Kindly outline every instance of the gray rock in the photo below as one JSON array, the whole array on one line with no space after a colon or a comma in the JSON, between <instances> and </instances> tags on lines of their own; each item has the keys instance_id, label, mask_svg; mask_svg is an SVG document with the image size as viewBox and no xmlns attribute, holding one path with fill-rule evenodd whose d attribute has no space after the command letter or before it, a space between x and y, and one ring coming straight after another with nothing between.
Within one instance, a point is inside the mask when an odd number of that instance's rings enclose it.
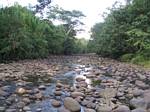
<instances>
[{"instance_id":1,"label":"gray rock","mask_svg":"<svg viewBox=\"0 0 150 112\"><path fill-rule=\"evenodd\" d=\"M65 108L66 107L62 107L58 109L58 112L71 112Z\"/></svg>"},{"instance_id":2,"label":"gray rock","mask_svg":"<svg viewBox=\"0 0 150 112\"><path fill-rule=\"evenodd\" d=\"M41 85L40 84L39 89L44 90L47 88L43 85Z\"/></svg>"},{"instance_id":3,"label":"gray rock","mask_svg":"<svg viewBox=\"0 0 150 112\"><path fill-rule=\"evenodd\" d=\"M100 106L97 108L97 112L112 112L112 108L108 106Z\"/></svg>"},{"instance_id":4,"label":"gray rock","mask_svg":"<svg viewBox=\"0 0 150 112\"><path fill-rule=\"evenodd\" d=\"M118 108L113 111L114 112L130 112L130 111L129 107L124 105L120 105Z\"/></svg>"},{"instance_id":5,"label":"gray rock","mask_svg":"<svg viewBox=\"0 0 150 112\"><path fill-rule=\"evenodd\" d=\"M148 112L144 109L142 108L138 108L131 111L132 112Z\"/></svg>"},{"instance_id":6,"label":"gray rock","mask_svg":"<svg viewBox=\"0 0 150 112\"><path fill-rule=\"evenodd\" d=\"M140 108L138 107L143 108L145 109L147 106L147 105L143 98L134 98L130 100L130 106L134 107L135 108Z\"/></svg>"},{"instance_id":7,"label":"gray rock","mask_svg":"<svg viewBox=\"0 0 150 112\"><path fill-rule=\"evenodd\" d=\"M84 111L87 112L97 112L93 109L85 108Z\"/></svg>"}]
</instances>

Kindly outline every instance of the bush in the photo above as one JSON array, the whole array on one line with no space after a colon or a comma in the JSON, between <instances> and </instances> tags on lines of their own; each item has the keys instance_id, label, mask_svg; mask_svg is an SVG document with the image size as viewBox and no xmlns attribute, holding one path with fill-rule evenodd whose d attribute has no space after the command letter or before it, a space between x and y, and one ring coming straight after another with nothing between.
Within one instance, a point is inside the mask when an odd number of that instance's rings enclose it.
<instances>
[{"instance_id":1,"label":"bush","mask_svg":"<svg viewBox=\"0 0 150 112\"><path fill-rule=\"evenodd\" d=\"M135 56L134 58L132 58L131 62L136 64L140 64L142 62L146 61L144 57L145 56L139 55Z\"/></svg>"},{"instance_id":2,"label":"bush","mask_svg":"<svg viewBox=\"0 0 150 112\"><path fill-rule=\"evenodd\" d=\"M132 61L130 60L135 56L132 54L126 54L122 56L121 56L120 60L126 62Z\"/></svg>"}]
</instances>

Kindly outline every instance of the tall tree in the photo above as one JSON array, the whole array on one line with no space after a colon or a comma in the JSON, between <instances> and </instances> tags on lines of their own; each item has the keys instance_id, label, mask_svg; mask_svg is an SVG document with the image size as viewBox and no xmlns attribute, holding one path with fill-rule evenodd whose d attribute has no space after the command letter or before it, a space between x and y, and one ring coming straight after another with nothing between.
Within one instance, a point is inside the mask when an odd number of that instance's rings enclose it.
<instances>
[{"instance_id":1,"label":"tall tree","mask_svg":"<svg viewBox=\"0 0 150 112\"><path fill-rule=\"evenodd\" d=\"M74 46L75 42L73 41L75 41L74 37L76 36L77 32L81 31L83 30L78 27L85 24L83 22L82 23L80 19L81 19L86 16L80 11L74 10L71 11L65 10L57 6L51 6L50 8L49 6L49 11L47 12L48 16L48 17L50 20L60 22L60 23L62 26L64 30L65 35L64 48L64 53L66 54L70 54L74 53Z\"/></svg>"}]
</instances>

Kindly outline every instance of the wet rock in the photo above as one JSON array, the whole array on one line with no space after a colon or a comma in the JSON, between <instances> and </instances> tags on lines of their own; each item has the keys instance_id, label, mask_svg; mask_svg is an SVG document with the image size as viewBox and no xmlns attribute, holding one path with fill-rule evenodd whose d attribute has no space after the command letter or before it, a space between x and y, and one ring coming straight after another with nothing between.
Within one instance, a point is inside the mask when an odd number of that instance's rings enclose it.
<instances>
[{"instance_id":1,"label":"wet rock","mask_svg":"<svg viewBox=\"0 0 150 112\"><path fill-rule=\"evenodd\" d=\"M67 109L71 111L72 112L80 112L81 109L79 103L77 101L70 97L66 97L64 100L64 105L66 108Z\"/></svg>"},{"instance_id":2,"label":"wet rock","mask_svg":"<svg viewBox=\"0 0 150 112\"><path fill-rule=\"evenodd\" d=\"M51 104L52 102L52 106L56 107L60 107L61 106L61 102L56 100L52 100Z\"/></svg>"},{"instance_id":3,"label":"wet rock","mask_svg":"<svg viewBox=\"0 0 150 112\"><path fill-rule=\"evenodd\" d=\"M41 90L45 90L47 88L43 85L40 85L39 88Z\"/></svg>"},{"instance_id":4,"label":"wet rock","mask_svg":"<svg viewBox=\"0 0 150 112\"><path fill-rule=\"evenodd\" d=\"M41 108L37 108L36 111L37 112L41 112L43 110Z\"/></svg>"},{"instance_id":5,"label":"wet rock","mask_svg":"<svg viewBox=\"0 0 150 112\"><path fill-rule=\"evenodd\" d=\"M118 108L113 111L114 112L130 112L130 111L129 107L124 105L120 105Z\"/></svg>"},{"instance_id":6,"label":"wet rock","mask_svg":"<svg viewBox=\"0 0 150 112\"><path fill-rule=\"evenodd\" d=\"M22 109L25 111L31 111L31 108L28 106L26 106Z\"/></svg>"}]
</instances>

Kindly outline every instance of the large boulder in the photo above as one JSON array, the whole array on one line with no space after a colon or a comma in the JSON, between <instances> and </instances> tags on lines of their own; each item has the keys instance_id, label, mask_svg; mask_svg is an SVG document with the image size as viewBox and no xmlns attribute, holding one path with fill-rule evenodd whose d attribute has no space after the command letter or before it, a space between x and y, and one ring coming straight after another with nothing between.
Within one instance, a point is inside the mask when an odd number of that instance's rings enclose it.
<instances>
[{"instance_id":1,"label":"large boulder","mask_svg":"<svg viewBox=\"0 0 150 112\"><path fill-rule=\"evenodd\" d=\"M117 108L112 112L130 112L130 111L129 107L124 105L120 105L121 106L117 106L119 107Z\"/></svg>"},{"instance_id":2,"label":"large boulder","mask_svg":"<svg viewBox=\"0 0 150 112\"><path fill-rule=\"evenodd\" d=\"M66 97L64 100L64 105L66 108L67 109L71 111L72 112L80 112L81 108L79 103L77 101L70 97Z\"/></svg>"}]
</instances>

